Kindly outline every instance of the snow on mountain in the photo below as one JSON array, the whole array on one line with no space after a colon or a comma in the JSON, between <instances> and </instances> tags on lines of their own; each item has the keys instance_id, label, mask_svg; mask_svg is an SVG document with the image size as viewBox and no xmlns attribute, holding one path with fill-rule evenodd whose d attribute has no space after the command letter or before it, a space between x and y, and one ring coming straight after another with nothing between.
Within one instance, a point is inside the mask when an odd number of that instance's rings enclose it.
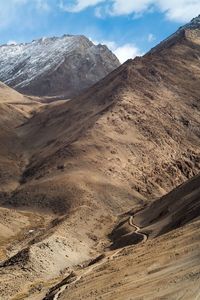
<instances>
[{"instance_id":1,"label":"snow on mountain","mask_svg":"<svg viewBox=\"0 0 200 300\"><path fill-rule=\"evenodd\" d=\"M100 45L95 46L90 40L83 36L64 35L60 38L55 37L51 38L44 38L30 42L32 43L5 45L0 46L0 80L10 86L24 93L36 95L64 95L68 97L76 95L83 89L88 87L96 82L118 67L120 63L116 57L106 46Z\"/></svg>"}]
</instances>

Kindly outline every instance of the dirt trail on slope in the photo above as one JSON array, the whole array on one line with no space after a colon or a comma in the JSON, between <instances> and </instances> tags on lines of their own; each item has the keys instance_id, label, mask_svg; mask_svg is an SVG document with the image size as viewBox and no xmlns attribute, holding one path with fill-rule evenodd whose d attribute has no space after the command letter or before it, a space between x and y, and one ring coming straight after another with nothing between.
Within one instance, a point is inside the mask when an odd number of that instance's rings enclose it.
<instances>
[{"instance_id":1,"label":"dirt trail on slope","mask_svg":"<svg viewBox=\"0 0 200 300\"><path fill-rule=\"evenodd\" d=\"M89 265L89 267L86 267L86 270L83 269L83 273L78 276L74 275L73 276L73 272L67 277L68 279L66 283L56 289L53 288L52 291L42 300L58 300L60 296L65 290L71 286L73 286L87 275L93 271L93 270L109 261L111 261L125 248L120 248L110 255L110 253L107 255L103 254L98 257L92 261L99 261L91 264L93 265ZM148 236L140 231L142 229L133 222L134 215L129 217L128 224L136 230L134 232L140 236L142 236L142 240L141 243L143 243L147 241L148 240Z\"/></svg>"},{"instance_id":2,"label":"dirt trail on slope","mask_svg":"<svg viewBox=\"0 0 200 300\"><path fill-rule=\"evenodd\" d=\"M198 219L193 222L162 236L152 239L148 239L147 243L141 243L137 245L124 248L117 258L109 262L109 261L86 276L74 286L66 289L59 299L66 300L88 299L93 300L98 299L111 300L115 299L119 300L130 299L146 299L150 300L159 299L192 299L197 300L199 296L199 237L200 239L199 228L200 220Z\"/></svg>"},{"instance_id":3,"label":"dirt trail on slope","mask_svg":"<svg viewBox=\"0 0 200 300\"><path fill-rule=\"evenodd\" d=\"M129 219L129 225L135 228L135 233L136 233L141 236L142 236L143 239L142 242L146 242L148 238L147 234L140 232L141 228L135 224L134 225L133 220L134 216L131 216Z\"/></svg>"}]
</instances>

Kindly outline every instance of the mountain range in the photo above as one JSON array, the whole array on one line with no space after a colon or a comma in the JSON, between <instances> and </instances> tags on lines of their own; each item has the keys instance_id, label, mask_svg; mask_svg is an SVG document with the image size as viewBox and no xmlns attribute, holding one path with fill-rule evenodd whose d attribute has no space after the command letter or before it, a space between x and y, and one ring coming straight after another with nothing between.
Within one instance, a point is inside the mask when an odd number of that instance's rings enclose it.
<instances>
[{"instance_id":1,"label":"mountain range","mask_svg":"<svg viewBox=\"0 0 200 300\"><path fill-rule=\"evenodd\" d=\"M200 105L199 101L200 89L200 15L142 57L129 60L122 65L110 54L117 66L112 65L111 72L86 90L81 83L78 94L73 98L66 91L65 86L66 72L63 77L63 91L60 87L60 77L52 75L50 82L56 89L52 93L36 93L42 80L35 78L23 95L2 83L0 87L0 175L0 296L2 300L15 299L71 299L198 299L200 278L200 237L199 233L200 211ZM68 98L44 104L44 96L59 96L63 94ZM11 69L12 64L10 59L3 61L7 69ZM6 54L10 55L10 48L19 46L3 46ZM13 72L8 85L14 85L15 76ZM49 41L35 41L40 44L55 43ZM41 64L41 71L45 78L43 64ZM88 74L86 69L82 74Z\"/></svg>"}]
</instances>

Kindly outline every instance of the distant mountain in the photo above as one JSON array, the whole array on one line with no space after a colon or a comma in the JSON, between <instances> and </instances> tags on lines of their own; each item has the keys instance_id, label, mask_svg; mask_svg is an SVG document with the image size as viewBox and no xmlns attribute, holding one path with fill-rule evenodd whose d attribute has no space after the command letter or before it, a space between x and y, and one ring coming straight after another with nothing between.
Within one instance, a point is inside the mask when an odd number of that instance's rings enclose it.
<instances>
[{"instance_id":1,"label":"distant mountain","mask_svg":"<svg viewBox=\"0 0 200 300\"><path fill-rule=\"evenodd\" d=\"M39 96L57 96L69 98L78 94L84 89L92 85L112 71L120 65L120 63L116 56L104 45L95 45L88 39L84 36L79 36L65 35L60 38L56 37L50 38L43 38L26 44L12 45L4 45L0 46L0 80L16 90L27 94Z\"/></svg>"}]
</instances>

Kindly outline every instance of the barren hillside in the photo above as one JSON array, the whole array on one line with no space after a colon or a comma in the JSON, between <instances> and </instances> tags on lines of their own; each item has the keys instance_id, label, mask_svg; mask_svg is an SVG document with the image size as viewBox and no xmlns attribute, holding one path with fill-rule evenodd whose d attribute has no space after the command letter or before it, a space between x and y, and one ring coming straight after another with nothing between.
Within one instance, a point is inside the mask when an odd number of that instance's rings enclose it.
<instances>
[{"instance_id":1,"label":"barren hillside","mask_svg":"<svg viewBox=\"0 0 200 300\"><path fill-rule=\"evenodd\" d=\"M126 209L135 203L140 204L141 199L157 197L166 193L181 183L194 176L199 172L199 151L200 139L199 122L200 118L199 107L199 88L200 72L198 34L193 38L191 34L181 32L181 39L177 38L177 43L166 45L164 49L126 63L90 89L81 96L61 105L47 107L37 114L22 126L18 128L17 132L24 144L24 151L30 157L22 175L23 183L15 192L15 197L9 200L17 206L26 206L28 201L30 206L49 208L59 211L60 205L62 213L72 207L82 204L95 203L119 212L126 204ZM57 195L57 185L59 185L59 204L54 200ZM24 196L28 191L31 195L27 201ZM51 190L47 189L48 184L52 185Z\"/></svg>"},{"instance_id":2,"label":"barren hillside","mask_svg":"<svg viewBox=\"0 0 200 300\"><path fill-rule=\"evenodd\" d=\"M143 57L128 61L79 96L71 100L42 105L43 99L26 98L27 103L22 103L25 98L4 86L0 86L1 107L0 126L0 169L2 175L0 179L0 225L9 236L0 236L1 272L0 298L4 300L13 299L42 299L45 295L60 292L60 287L67 287L69 279L75 282L61 297L61 299L93 299L97 298L112 299L114 290L117 289L118 299L123 299L125 291L129 300L133 294L133 288L137 290L138 296L132 299L153 299L153 291L157 288L156 295L174 299L188 283L193 287L192 291L185 291L186 299L193 299L198 287L199 273L198 255L199 197L200 143L200 108L199 104L200 84L200 29L197 21L197 27L189 26L182 28L174 35ZM158 265L152 264L154 252L158 254ZM187 180L192 180L170 194L172 190ZM137 243L143 243L125 250L120 248ZM10 102L5 100L16 96L22 99ZM87 283L87 289L83 291L81 282ZM100 276L97 288L93 280ZM147 289L142 293L139 284ZM180 247L185 240L185 249ZM171 283L172 289L165 288ZM134 272L139 265L138 273Z\"/></svg>"},{"instance_id":3,"label":"barren hillside","mask_svg":"<svg viewBox=\"0 0 200 300\"><path fill-rule=\"evenodd\" d=\"M129 248L123 248L122 245L110 255L102 259L97 263L92 266L79 271L70 279L58 288L52 291L46 299L51 299L50 296L54 295L55 299L58 294L60 300L71 299L130 299L178 299L180 298L186 300L199 298L200 268L200 238L199 229L200 221L199 214L200 192L200 178L199 176L173 191L165 197L159 200L154 202L154 215L159 214L158 219L149 222L152 224L157 224L158 227L151 226L151 231L142 226L138 227L137 216L130 222L133 212L130 212L129 218L121 223L125 232L125 223L130 232L123 236L122 231L117 225L118 237L129 239ZM190 219L190 223L184 226L184 223L179 222L180 218L178 218L175 227L170 220L166 222L164 205L167 205L169 210L173 214L172 221L176 218L177 209L182 210L179 215L182 219ZM145 223L152 219L151 208L139 212L140 223ZM165 223L168 227L168 233L155 238L157 229L159 228L158 221ZM185 205L192 207L196 205L196 219L191 209L185 209ZM140 239L140 235L144 235L147 239ZM135 240L138 245L133 246ZM140 228L139 233L136 227ZM194 198L194 193L196 196L196 201ZM183 196L185 200L183 204Z\"/></svg>"}]
</instances>

